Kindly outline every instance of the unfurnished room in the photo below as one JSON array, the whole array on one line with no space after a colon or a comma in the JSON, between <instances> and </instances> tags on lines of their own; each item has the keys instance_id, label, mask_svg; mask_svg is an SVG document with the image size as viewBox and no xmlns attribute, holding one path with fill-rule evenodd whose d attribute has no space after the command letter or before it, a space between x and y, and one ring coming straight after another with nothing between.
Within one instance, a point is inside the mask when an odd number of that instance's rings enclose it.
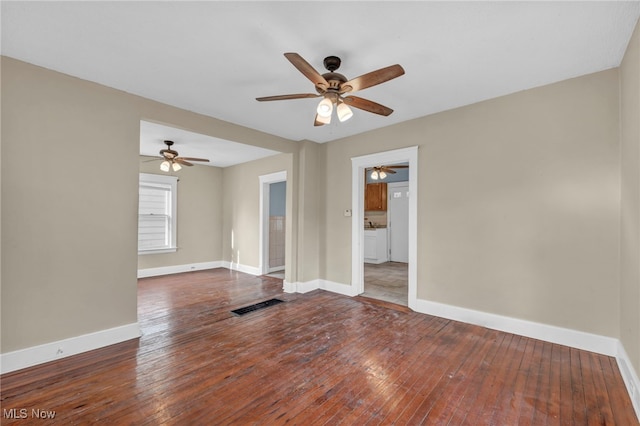
<instances>
[{"instance_id":1,"label":"unfurnished room","mask_svg":"<svg viewBox=\"0 0 640 426\"><path fill-rule=\"evenodd\" d=\"M62 424L537 425L640 425L640 1L103 1L0 1L0 395L3 424Z\"/></svg>"}]
</instances>

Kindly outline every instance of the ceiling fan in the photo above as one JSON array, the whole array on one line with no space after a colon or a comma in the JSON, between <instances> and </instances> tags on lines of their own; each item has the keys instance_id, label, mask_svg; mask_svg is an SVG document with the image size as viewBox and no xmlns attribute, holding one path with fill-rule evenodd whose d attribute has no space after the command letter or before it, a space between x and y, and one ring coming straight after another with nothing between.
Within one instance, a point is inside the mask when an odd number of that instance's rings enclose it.
<instances>
[{"instance_id":1,"label":"ceiling fan","mask_svg":"<svg viewBox=\"0 0 640 426\"><path fill-rule=\"evenodd\" d=\"M393 174L398 173L392 169L401 168L408 168L408 165L393 165L391 166L378 166L372 167L367 169L367 171L371 171L370 177L374 180L383 179L387 177L387 174Z\"/></svg>"},{"instance_id":2,"label":"ceiling fan","mask_svg":"<svg viewBox=\"0 0 640 426\"><path fill-rule=\"evenodd\" d=\"M329 72L321 75L304 59L298 53L285 53L284 56L304 75L315 85L315 89L318 93L295 94L260 97L255 99L259 101L268 101L323 97L318 106L313 126L320 126L330 123L332 113L335 106L338 119L342 122L348 120L353 114L349 106L384 116L390 115L394 110L372 101L352 95L347 96L343 95L365 89L403 75L405 71L400 65L396 64L370 72L350 80L335 71L340 67L341 59L335 56L329 56L324 59L324 66Z\"/></svg>"},{"instance_id":3,"label":"ceiling fan","mask_svg":"<svg viewBox=\"0 0 640 426\"><path fill-rule=\"evenodd\" d=\"M161 163L160 168L163 171L168 172L171 168L175 171L178 171L182 168L181 165L188 166L194 166L190 161L209 162L208 159L189 157L180 157L177 151L171 149L174 142L169 140L165 140L164 144L168 147L159 151L161 157L164 161Z\"/></svg>"}]
</instances>

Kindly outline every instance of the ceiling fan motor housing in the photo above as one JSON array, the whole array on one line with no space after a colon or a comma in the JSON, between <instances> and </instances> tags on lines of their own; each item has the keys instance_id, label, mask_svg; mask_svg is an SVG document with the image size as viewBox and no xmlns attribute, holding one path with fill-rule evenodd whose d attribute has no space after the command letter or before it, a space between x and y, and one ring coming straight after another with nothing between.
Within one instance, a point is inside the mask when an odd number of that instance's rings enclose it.
<instances>
[{"instance_id":1,"label":"ceiling fan motor housing","mask_svg":"<svg viewBox=\"0 0 640 426\"><path fill-rule=\"evenodd\" d=\"M336 70L340 67L341 63L341 61L339 57L335 56L329 56L324 59L323 63L325 68L331 72L335 71Z\"/></svg>"}]
</instances>

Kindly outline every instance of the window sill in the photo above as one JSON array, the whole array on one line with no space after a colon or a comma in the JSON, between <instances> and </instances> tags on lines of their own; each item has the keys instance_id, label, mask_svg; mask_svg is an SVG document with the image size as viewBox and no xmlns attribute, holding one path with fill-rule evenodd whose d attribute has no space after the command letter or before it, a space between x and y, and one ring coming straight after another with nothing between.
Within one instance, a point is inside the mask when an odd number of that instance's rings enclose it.
<instances>
[{"instance_id":1,"label":"window sill","mask_svg":"<svg viewBox=\"0 0 640 426\"><path fill-rule=\"evenodd\" d=\"M177 251L177 247L173 247L169 248L155 249L140 250L138 251L138 255L160 254L165 253L172 253Z\"/></svg>"}]
</instances>

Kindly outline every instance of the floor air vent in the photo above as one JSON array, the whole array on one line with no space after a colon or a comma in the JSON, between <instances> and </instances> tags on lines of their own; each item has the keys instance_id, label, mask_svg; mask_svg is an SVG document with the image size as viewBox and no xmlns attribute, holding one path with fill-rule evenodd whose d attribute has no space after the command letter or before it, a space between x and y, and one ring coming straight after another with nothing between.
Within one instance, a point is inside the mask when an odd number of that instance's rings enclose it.
<instances>
[{"instance_id":1,"label":"floor air vent","mask_svg":"<svg viewBox=\"0 0 640 426\"><path fill-rule=\"evenodd\" d=\"M283 300L277 299L270 299L265 301L248 306L230 311L237 315L242 315L261 309L281 303L283 303Z\"/></svg>"}]
</instances>

